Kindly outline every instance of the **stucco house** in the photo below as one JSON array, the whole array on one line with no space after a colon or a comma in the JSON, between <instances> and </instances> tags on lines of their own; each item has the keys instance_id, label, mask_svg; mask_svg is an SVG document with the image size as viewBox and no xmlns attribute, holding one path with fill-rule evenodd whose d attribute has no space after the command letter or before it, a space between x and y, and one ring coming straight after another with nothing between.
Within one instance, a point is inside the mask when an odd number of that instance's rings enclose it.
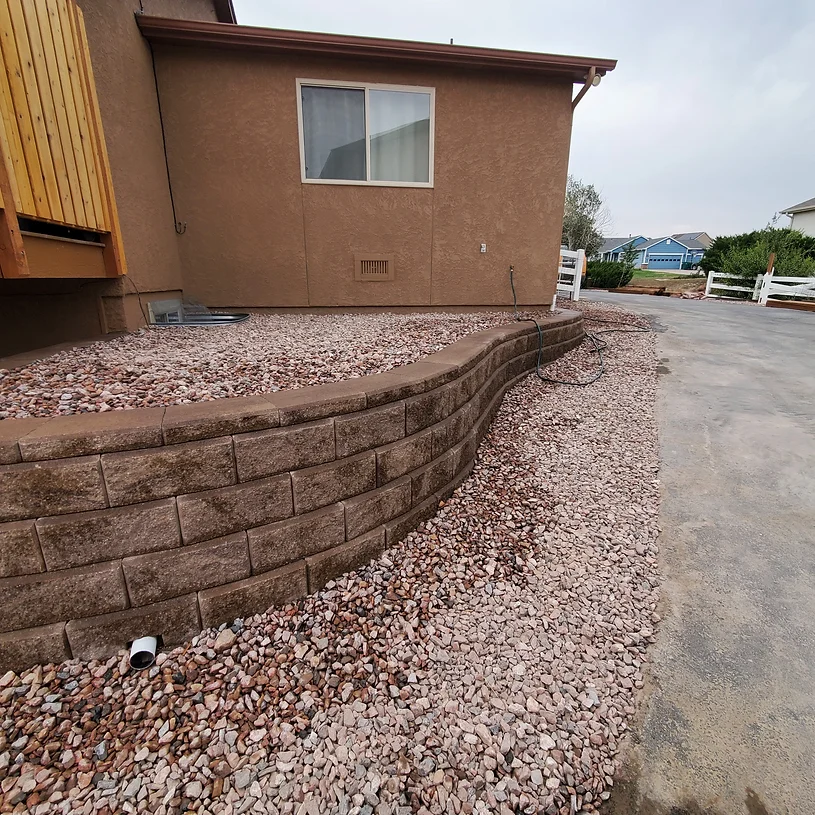
<instances>
[{"instance_id":1,"label":"stucco house","mask_svg":"<svg viewBox=\"0 0 815 815\"><path fill-rule=\"evenodd\" d=\"M679 270L696 267L706 251L712 243L712 238L705 232L690 232L650 239L640 235L626 238L606 238L600 252L600 258L604 260L619 261L627 247L632 244L637 251L633 266L640 268L663 270Z\"/></svg>"},{"instance_id":2,"label":"stucco house","mask_svg":"<svg viewBox=\"0 0 815 815\"><path fill-rule=\"evenodd\" d=\"M275 308L487 306L511 303L507 269L514 264L519 305L548 305L554 296L574 105L599 77L616 67L613 60L237 26L230 0L65 0L69 14L44 42L61 44L38 65L37 32L26 30L31 19L49 20L46 0L25 0L13 26L16 47L3 50L7 75L33 76L21 67L30 56L39 80L28 89L0 83L4 128L0 222L0 317L0 354L138 328L150 317L152 303L188 298L210 307ZM44 79L58 73L63 53L81 68L60 85Z\"/></svg>"},{"instance_id":3,"label":"stucco house","mask_svg":"<svg viewBox=\"0 0 815 815\"><path fill-rule=\"evenodd\" d=\"M815 198L811 198L798 204L781 211L781 213L787 215L791 218L790 227L794 229L798 230L807 235L815 237Z\"/></svg>"}]
</instances>

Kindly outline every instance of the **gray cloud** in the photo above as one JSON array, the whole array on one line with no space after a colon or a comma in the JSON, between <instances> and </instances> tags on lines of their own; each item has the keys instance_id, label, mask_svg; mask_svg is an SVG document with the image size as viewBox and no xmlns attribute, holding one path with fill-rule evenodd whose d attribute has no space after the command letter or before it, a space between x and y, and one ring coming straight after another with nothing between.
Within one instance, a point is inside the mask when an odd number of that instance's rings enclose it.
<instances>
[{"instance_id":1,"label":"gray cloud","mask_svg":"<svg viewBox=\"0 0 815 815\"><path fill-rule=\"evenodd\" d=\"M434 41L505 48L618 58L619 67L585 97L575 112L570 172L600 188L608 204L615 234L642 233L650 236L696 229L723 234L763 227L777 210L815 196L815 4L809 0L721 0L693 0L680 4L646 0L562 2L527 0L387 3L367 1L305 0L286 4L255 0L234 0L239 23L316 31Z\"/></svg>"}]
</instances>

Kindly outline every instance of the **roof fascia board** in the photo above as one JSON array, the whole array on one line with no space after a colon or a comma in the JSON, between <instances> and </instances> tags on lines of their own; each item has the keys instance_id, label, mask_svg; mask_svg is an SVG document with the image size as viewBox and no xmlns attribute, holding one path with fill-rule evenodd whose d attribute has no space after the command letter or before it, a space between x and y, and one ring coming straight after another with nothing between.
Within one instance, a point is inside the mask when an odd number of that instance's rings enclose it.
<instances>
[{"instance_id":1,"label":"roof fascia board","mask_svg":"<svg viewBox=\"0 0 815 815\"><path fill-rule=\"evenodd\" d=\"M282 30L200 21L179 20L137 14L137 20L143 36L153 43L182 44L269 52L307 54L343 58L374 59L433 65L488 69L562 77L573 82L584 82L587 73L592 66L600 76L615 68L616 60L428 43Z\"/></svg>"}]
</instances>

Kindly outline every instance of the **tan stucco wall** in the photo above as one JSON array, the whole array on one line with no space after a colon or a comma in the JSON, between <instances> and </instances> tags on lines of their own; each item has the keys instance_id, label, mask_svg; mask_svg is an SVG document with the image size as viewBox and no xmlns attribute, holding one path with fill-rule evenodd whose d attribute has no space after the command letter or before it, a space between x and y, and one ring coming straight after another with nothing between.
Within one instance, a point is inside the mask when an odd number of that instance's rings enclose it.
<instances>
[{"instance_id":1,"label":"tan stucco wall","mask_svg":"<svg viewBox=\"0 0 815 815\"><path fill-rule=\"evenodd\" d=\"M550 303L554 292L571 129L571 84L526 77L457 70L436 70L262 55L186 47L158 47L156 52L171 171L179 216L189 224L179 241L185 294L212 306L277 306L503 304L511 302L507 268L514 263L520 303ZM295 82L297 77L429 86L436 88L435 188L417 189L301 184ZM353 281L353 255L366 251L395 255L396 281L363 283Z\"/></svg>"},{"instance_id":2,"label":"tan stucco wall","mask_svg":"<svg viewBox=\"0 0 815 815\"><path fill-rule=\"evenodd\" d=\"M213 0L141 0L145 15L169 18L208 21L217 21ZM138 8L138 0L131 1L133 6ZM86 4L90 0L84 0Z\"/></svg>"},{"instance_id":3,"label":"tan stucco wall","mask_svg":"<svg viewBox=\"0 0 815 815\"><path fill-rule=\"evenodd\" d=\"M166 174L159 116L149 46L139 32L134 13L138 8L137 0L82 0L82 5L112 174L128 269L128 280L124 281L123 292L177 289L181 287L181 270ZM212 4L190 0L147 0L145 11L180 17L187 13Z\"/></svg>"}]
</instances>

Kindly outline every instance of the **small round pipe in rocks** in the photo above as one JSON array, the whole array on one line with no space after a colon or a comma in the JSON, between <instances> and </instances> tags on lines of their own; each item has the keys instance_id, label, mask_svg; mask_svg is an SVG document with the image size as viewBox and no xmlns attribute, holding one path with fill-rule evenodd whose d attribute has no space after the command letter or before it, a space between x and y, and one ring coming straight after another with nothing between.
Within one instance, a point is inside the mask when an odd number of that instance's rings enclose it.
<instances>
[{"instance_id":1,"label":"small round pipe in rocks","mask_svg":"<svg viewBox=\"0 0 815 815\"><path fill-rule=\"evenodd\" d=\"M130 667L136 670L142 670L149 667L154 663L157 645L157 638L153 636L146 636L134 640L131 646L130 652L129 663Z\"/></svg>"}]
</instances>

